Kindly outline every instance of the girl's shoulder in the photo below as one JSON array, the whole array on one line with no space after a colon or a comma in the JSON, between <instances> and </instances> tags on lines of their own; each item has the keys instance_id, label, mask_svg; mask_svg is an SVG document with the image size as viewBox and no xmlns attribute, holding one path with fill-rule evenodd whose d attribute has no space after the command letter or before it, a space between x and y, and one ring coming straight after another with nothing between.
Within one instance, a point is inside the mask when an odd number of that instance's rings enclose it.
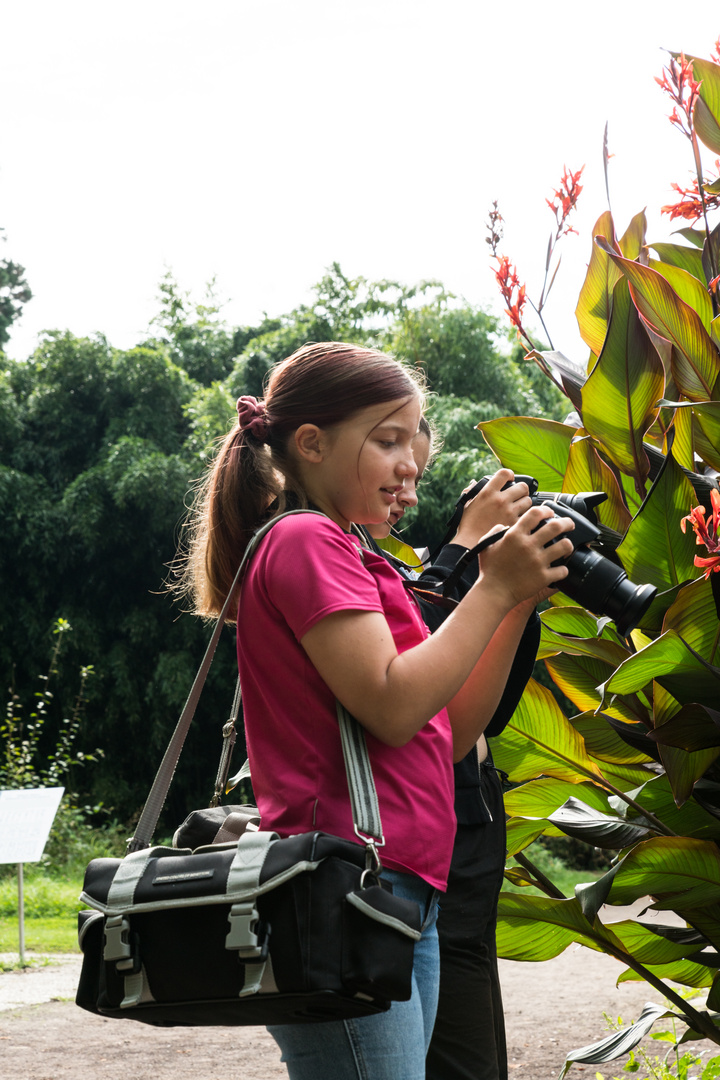
<instances>
[{"instance_id":1,"label":"girl's shoulder","mask_svg":"<svg viewBox=\"0 0 720 1080\"><path fill-rule=\"evenodd\" d=\"M322 559L322 552L334 551L343 553L344 558L349 552L356 559L360 559L360 552L357 540L324 514L311 511L300 511L281 516L259 543L257 554L259 558L273 559L289 553L296 555L303 551L307 556Z\"/></svg>"}]
</instances>

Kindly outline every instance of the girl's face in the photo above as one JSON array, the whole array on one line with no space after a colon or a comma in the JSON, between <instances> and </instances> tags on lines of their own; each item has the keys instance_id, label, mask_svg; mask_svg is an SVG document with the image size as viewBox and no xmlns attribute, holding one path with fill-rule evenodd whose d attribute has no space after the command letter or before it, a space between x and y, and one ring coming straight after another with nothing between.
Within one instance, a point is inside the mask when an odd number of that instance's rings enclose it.
<instances>
[{"instance_id":1,"label":"girl's face","mask_svg":"<svg viewBox=\"0 0 720 1080\"><path fill-rule=\"evenodd\" d=\"M375 539L385 539L402 518L407 510L418 504L417 488L428 462L431 448L429 439L426 434L419 432L412 441L412 450L417 469L416 477L408 480L388 512L386 520L380 524L368 526L368 530Z\"/></svg>"},{"instance_id":2,"label":"girl's face","mask_svg":"<svg viewBox=\"0 0 720 1080\"><path fill-rule=\"evenodd\" d=\"M301 477L309 499L348 532L352 522L360 524L378 524L387 520L389 512L405 489L414 484L417 468L413 454L413 440L417 434L421 411L420 398L412 397L365 408L331 428L317 429L317 444L308 441L313 451L302 453L300 463ZM296 441L304 429L300 428L296 434Z\"/></svg>"}]
</instances>

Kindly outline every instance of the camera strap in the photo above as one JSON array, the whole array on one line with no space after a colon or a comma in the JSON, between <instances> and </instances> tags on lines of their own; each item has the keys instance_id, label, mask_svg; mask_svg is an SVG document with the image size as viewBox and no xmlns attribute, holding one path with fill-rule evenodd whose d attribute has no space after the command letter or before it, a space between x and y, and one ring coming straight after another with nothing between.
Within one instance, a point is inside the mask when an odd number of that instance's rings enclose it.
<instances>
[{"instance_id":1,"label":"camera strap","mask_svg":"<svg viewBox=\"0 0 720 1080\"><path fill-rule=\"evenodd\" d=\"M487 477L476 483L467 491L462 494L457 502L452 516L447 523L447 530L443 538L430 556L430 565L434 563L441 549L447 545L455 534L460 523L466 503L477 495L487 481Z\"/></svg>"},{"instance_id":2,"label":"camera strap","mask_svg":"<svg viewBox=\"0 0 720 1080\"><path fill-rule=\"evenodd\" d=\"M501 530L486 536L472 548L466 550L444 582L442 592L444 598L448 599L449 592L457 586L461 579L464 572L474 558L480 555L485 549L503 538L508 529L506 527Z\"/></svg>"}]
</instances>

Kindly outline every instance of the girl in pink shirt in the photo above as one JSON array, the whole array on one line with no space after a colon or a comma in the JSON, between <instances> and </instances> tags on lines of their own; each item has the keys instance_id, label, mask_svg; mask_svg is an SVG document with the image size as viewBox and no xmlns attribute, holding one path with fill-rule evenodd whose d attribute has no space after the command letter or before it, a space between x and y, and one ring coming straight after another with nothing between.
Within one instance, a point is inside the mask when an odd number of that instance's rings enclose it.
<instances>
[{"instance_id":1,"label":"girl in pink shirt","mask_svg":"<svg viewBox=\"0 0 720 1080\"><path fill-rule=\"evenodd\" d=\"M429 637L413 599L387 561L361 548L352 525L380 523L417 472L412 447L424 406L423 390L414 373L387 355L346 343L307 344L271 371L264 402L246 396L238 400L238 422L224 442L208 476L196 512L186 574L198 614L219 614L252 531L287 504L309 506L325 514L285 518L264 537L250 564L238 598L238 651L252 782L264 828L285 835L317 829L353 839L354 834L335 708L337 698L365 729L386 839L382 852L383 873L398 894L418 902L424 917L423 937L416 947L411 1001L394 1003L388 1012L353 1020L272 1027L292 1080L421 1080L435 1013L439 974L435 921L437 889L445 886L455 830L452 762L466 756L486 725L499 687L503 687L530 610L568 571L552 563L571 554L572 544L562 536L573 524L543 507L529 507L501 539L483 552L478 580L440 629Z\"/></svg>"}]
</instances>

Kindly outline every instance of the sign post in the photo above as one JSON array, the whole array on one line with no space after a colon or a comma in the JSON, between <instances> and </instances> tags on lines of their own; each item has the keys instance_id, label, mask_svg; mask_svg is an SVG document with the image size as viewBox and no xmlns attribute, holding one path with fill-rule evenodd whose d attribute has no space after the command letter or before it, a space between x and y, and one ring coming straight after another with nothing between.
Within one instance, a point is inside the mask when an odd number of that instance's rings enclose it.
<instances>
[{"instance_id":1,"label":"sign post","mask_svg":"<svg viewBox=\"0 0 720 1080\"><path fill-rule=\"evenodd\" d=\"M64 791L64 787L47 788L0 790L0 863L16 863L18 870L18 898L19 952L20 964L24 963L25 940L24 925L24 897L23 864L27 862L37 862L41 858Z\"/></svg>"}]
</instances>

